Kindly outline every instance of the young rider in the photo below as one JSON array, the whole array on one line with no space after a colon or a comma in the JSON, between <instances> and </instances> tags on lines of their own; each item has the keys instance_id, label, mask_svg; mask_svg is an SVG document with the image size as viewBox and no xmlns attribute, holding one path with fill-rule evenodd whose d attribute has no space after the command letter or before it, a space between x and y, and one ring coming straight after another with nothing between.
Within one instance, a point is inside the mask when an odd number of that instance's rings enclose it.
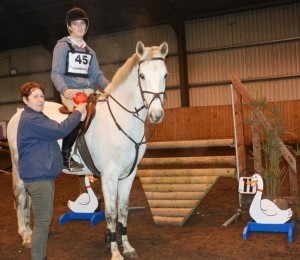
<instances>
[{"instance_id":1,"label":"young rider","mask_svg":"<svg viewBox=\"0 0 300 260\"><path fill-rule=\"evenodd\" d=\"M95 53L86 43L83 38L87 31L89 26L89 20L85 11L77 7L74 7L66 13L66 25L69 33L69 37L64 37L58 41L54 49L53 56L51 78L54 85L59 92L60 92L63 104L72 112L74 105L73 99L75 96L76 92L84 92L88 95L94 91L98 86L105 88L109 83L101 70L100 70L97 58ZM71 151L81 125L80 123L68 136L63 139L62 148L62 152L64 163L64 168L73 171L82 171L83 165L75 161L71 156Z\"/></svg>"}]
</instances>

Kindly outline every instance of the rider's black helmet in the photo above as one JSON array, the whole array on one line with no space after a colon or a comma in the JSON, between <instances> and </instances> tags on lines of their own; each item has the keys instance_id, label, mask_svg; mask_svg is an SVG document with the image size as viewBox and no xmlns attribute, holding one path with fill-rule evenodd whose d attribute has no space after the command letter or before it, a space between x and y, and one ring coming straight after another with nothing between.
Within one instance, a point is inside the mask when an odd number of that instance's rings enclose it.
<instances>
[{"instance_id":1,"label":"rider's black helmet","mask_svg":"<svg viewBox=\"0 0 300 260\"><path fill-rule=\"evenodd\" d=\"M66 24L69 25L70 25L71 22L77 20L84 20L86 24L87 30L89 25L89 20L86 12L82 9L77 7L74 7L68 11L66 15Z\"/></svg>"}]
</instances>

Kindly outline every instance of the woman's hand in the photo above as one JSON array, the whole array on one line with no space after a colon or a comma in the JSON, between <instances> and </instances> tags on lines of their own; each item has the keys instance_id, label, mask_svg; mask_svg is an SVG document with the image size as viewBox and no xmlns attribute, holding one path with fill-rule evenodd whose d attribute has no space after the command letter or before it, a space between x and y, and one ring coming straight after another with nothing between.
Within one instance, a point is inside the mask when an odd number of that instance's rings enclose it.
<instances>
[{"instance_id":1,"label":"woman's hand","mask_svg":"<svg viewBox=\"0 0 300 260\"><path fill-rule=\"evenodd\" d=\"M75 107L74 110L75 111L76 110L80 112L82 113L80 114L84 114L86 111L86 107L87 103L81 103Z\"/></svg>"}]
</instances>

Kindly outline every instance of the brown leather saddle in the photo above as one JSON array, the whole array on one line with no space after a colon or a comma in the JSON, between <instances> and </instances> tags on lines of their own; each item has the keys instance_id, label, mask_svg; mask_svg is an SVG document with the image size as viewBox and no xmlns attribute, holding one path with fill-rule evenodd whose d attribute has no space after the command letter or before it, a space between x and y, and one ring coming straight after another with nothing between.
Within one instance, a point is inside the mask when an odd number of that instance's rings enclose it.
<instances>
[{"instance_id":1,"label":"brown leather saddle","mask_svg":"<svg viewBox=\"0 0 300 260\"><path fill-rule=\"evenodd\" d=\"M101 174L95 166L92 159L87 146L84 135L89 127L91 122L93 119L95 115L96 111L96 103L97 105L99 95L95 93L93 93L89 95L86 108L87 114L78 133L76 141L75 150L75 151L78 149L80 153L81 157L86 165L92 173L96 175L101 176ZM68 114L70 113L68 109L68 108L63 105L63 106L59 108L59 111L64 114Z\"/></svg>"},{"instance_id":2,"label":"brown leather saddle","mask_svg":"<svg viewBox=\"0 0 300 260\"><path fill-rule=\"evenodd\" d=\"M85 134L90 125L91 122L95 115L96 110L96 106L98 99L98 94L95 93L91 93L88 98L86 109L87 114L78 133L78 136ZM70 114L70 113L67 107L63 105L59 108L59 112L65 114Z\"/></svg>"}]
</instances>

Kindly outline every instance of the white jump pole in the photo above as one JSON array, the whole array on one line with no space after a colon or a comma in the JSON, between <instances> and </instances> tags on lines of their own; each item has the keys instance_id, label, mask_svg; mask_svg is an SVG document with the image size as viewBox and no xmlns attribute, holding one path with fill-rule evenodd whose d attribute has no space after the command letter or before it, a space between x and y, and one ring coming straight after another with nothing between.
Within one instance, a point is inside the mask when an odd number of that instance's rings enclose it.
<instances>
[{"instance_id":1,"label":"white jump pole","mask_svg":"<svg viewBox=\"0 0 300 260\"><path fill-rule=\"evenodd\" d=\"M231 83L231 93L232 105L233 121L234 137L234 142L236 157L237 173L237 180L239 180L240 174L238 164L239 166L239 159L237 149L238 148L237 139L236 122L235 114L234 97L233 89L233 85Z\"/></svg>"},{"instance_id":2,"label":"white jump pole","mask_svg":"<svg viewBox=\"0 0 300 260\"><path fill-rule=\"evenodd\" d=\"M237 141L236 120L235 117L234 94L233 91L233 86L231 83L231 93L232 103L233 119L233 123L234 133L235 143L234 141L236 156L237 180L239 181L240 174L238 164L239 166L239 159L237 149L238 146ZM236 213L221 226L227 227L228 226L240 216L241 214L240 210L238 209ZM239 192L239 205L241 208L241 195Z\"/></svg>"}]
</instances>

